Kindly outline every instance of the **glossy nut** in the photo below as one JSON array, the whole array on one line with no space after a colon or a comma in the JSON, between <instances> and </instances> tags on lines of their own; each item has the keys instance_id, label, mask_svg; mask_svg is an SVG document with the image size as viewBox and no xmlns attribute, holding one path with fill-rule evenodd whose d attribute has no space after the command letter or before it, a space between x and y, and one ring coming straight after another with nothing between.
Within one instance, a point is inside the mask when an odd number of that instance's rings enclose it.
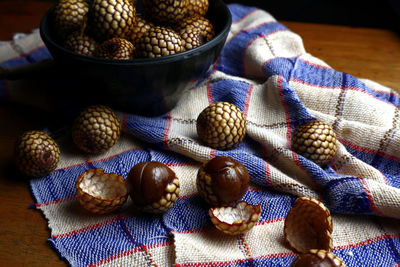
<instances>
[{"instance_id":1,"label":"glossy nut","mask_svg":"<svg viewBox=\"0 0 400 267\"><path fill-rule=\"evenodd\" d=\"M333 228L332 221L329 209L321 202L313 198L301 197L296 200L295 205L290 209L286 217L284 225L284 235L285 239L291 248L301 253L305 253L312 249L322 249L328 251L330 251L333 245L332 242L332 232Z\"/></svg>"},{"instance_id":2,"label":"glossy nut","mask_svg":"<svg viewBox=\"0 0 400 267\"><path fill-rule=\"evenodd\" d=\"M135 45L138 41L143 35L145 33L153 27L154 27L153 23L150 22L143 18L139 16L137 16L136 21L131 30L129 34L128 39L130 41Z\"/></svg>"},{"instance_id":3,"label":"glossy nut","mask_svg":"<svg viewBox=\"0 0 400 267\"><path fill-rule=\"evenodd\" d=\"M188 8L188 0L142 0L143 5L146 13L146 15L150 16L153 21L158 24L173 24L177 23L185 17L188 11L187 6Z\"/></svg>"},{"instance_id":4,"label":"glossy nut","mask_svg":"<svg viewBox=\"0 0 400 267\"><path fill-rule=\"evenodd\" d=\"M189 0L188 7L188 16L194 16L196 15L201 16L205 16L208 10L209 4L209 0Z\"/></svg>"},{"instance_id":5,"label":"glossy nut","mask_svg":"<svg viewBox=\"0 0 400 267\"><path fill-rule=\"evenodd\" d=\"M123 177L114 173L104 173L104 169L91 169L84 172L77 178L76 185L76 194L82 206L91 213L100 214L104 214L112 212L120 208L125 202L127 198L127 189L126 182Z\"/></svg>"},{"instance_id":6,"label":"glossy nut","mask_svg":"<svg viewBox=\"0 0 400 267\"><path fill-rule=\"evenodd\" d=\"M82 31L85 26L87 20L86 16L89 10L89 4L84 0L60 0L54 8L54 23L58 35L64 38L71 33L75 31Z\"/></svg>"},{"instance_id":7,"label":"glossy nut","mask_svg":"<svg viewBox=\"0 0 400 267\"><path fill-rule=\"evenodd\" d=\"M244 138L246 133L246 120L244 115L240 109L233 104L226 102L217 102L210 105L199 114L196 124L197 133L204 144L212 148L223 150L234 148L240 144Z\"/></svg>"},{"instance_id":8,"label":"glossy nut","mask_svg":"<svg viewBox=\"0 0 400 267\"><path fill-rule=\"evenodd\" d=\"M334 254L325 250L321 250L313 249L307 253L301 254L292 262L291 267L346 267L345 263L338 257Z\"/></svg>"},{"instance_id":9,"label":"glossy nut","mask_svg":"<svg viewBox=\"0 0 400 267\"><path fill-rule=\"evenodd\" d=\"M90 9L91 14L90 29L91 33L95 36L100 40L105 40L113 38L113 37L126 38L134 24L136 19L136 8L134 4L129 0L93 0Z\"/></svg>"},{"instance_id":10,"label":"glossy nut","mask_svg":"<svg viewBox=\"0 0 400 267\"><path fill-rule=\"evenodd\" d=\"M149 162L142 162L135 165L130 171L127 178L128 188L129 193L134 205L140 210L151 213L160 213L164 212L172 207L178 198L180 190L180 183L174 172L167 166L161 162L151 161Z\"/></svg>"},{"instance_id":11,"label":"glossy nut","mask_svg":"<svg viewBox=\"0 0 400 267\"><path fill-rule=\"evenodd\" d=\"M298 126L293 133L292 140L292 150L308 159L313 161L317 164L321 165L326 165L331 161L335 154L337 149L336 144L336 135L330 125L319 121L314 120L302 125Z\"/></svg>"},{"instance_id":12,"label":"glossy nut","mask_svg":"<svg viewBox=\"0 0 400 267\"><path fill-rule=\"evenodd\" d=\"M154 26L144 33L141 38L137 41L136 46L136 51L137 57L148 58L153 58L171 55L179 53L184 51L184 48L182 44L182 40L179 34L169 28L158 26Z\"/></svg>"},{"instance_id":13,"label":"glossy nut","mask_svg":"<svg viewBox=\"0 0 400 267\"><path fill-rule=\"evenodd\" d=\"M64 47L76 53L88 56L93 56L95 51L96 51L98 45L96 41L92 38L86 35L79 32L79 31L71 34L67 36L66 41L65 39Z\"/></svg>"},{"instance_id":14,"label":"glossy nut","mask_svg":"<svg viewBox=\"0 0 400 267\"><path fill-rule=\"evenodd\" d=\"M82 150L88 153L101 153L112 147L119 139L121 130L121 124L117 116L111 108L100 105L95 105L87 108L78 115L74 122L72 129L72 137L75 144Z\"/></svg>"},{"instance_id":15,"label":"glossy nut","mask_svg":"<svg viewBox=\"0 0 400 267\"><path fill-rule=\"evenodd\" d=\"M223 156L217 157L210 160L199 169L197 177L197 189L203 199L209 204L213 206L230 206L242 198L248 187L250 179L246 167L241 163L229 157Z\"/></svg>"},{"instance_id":16,"label":"glossy nut","mask_svg":"<svg viewBox=\"0 0 400 267\"><path fill-rule=\"evenodd\" d=\"M127 40L122 38L116 38L116 37L106 41L101 44L96 52L96 56L109 59L128 60L133 58L134 54L135 48L133 44Z\"/></svg>"},{"instance_id":17,"label":"glossy nut","mask_svg":"<svg viewBox=\"0 0 400 267\"><path fill-rule=\"evenodd\" d=\"M205 41L199 30L195 28L188 28L190 29L185 29L179 33L182 39L182 44L186 51L190 50L199 46L205 43Z\"/></svg>"},{"instance_id":18,"label":"glossy nut","mask_svg":"<svg viewBox=\"0 0 400 267\"><path fill-rule=\"evenodd\" d=\"M32 177L41 177L50 174L57 167L60 157L60 151L58 146L54 140L50 136L43 132L34 130L25 132L18 138L15 144L15 158L17 167L25 174Z\"/></svg>"},{"instance_id":19,"label":"glossy nut","mask_svg":"<svg viewBox=\"0 0 400 267\"><path fill-rule=\"evenodd\" d=\"M227 234L231 235L235 235L242 234L250 230L258 221L260 217L261 213L261 208L259 204L254 206L244 201L239 201L235 207L217 207L209 209L209 213L212 222L217 229Z\"/></svg>"},{"instance_id":20,"label":"glossy nut","mask_svg":"<svg viewBox=\"0 0 400 267\"><path fill-rule=\"evenodd\" d=\"M200 16L195 16L191 17L188 17L184 19L178 24L174 27L177 32L182 32L187 30L191 28L197 29L201 34L203 37L205 42L207 42L213 39L215 35L214 28L212 24L207 18Z\"/></svg>"}]
</instances>

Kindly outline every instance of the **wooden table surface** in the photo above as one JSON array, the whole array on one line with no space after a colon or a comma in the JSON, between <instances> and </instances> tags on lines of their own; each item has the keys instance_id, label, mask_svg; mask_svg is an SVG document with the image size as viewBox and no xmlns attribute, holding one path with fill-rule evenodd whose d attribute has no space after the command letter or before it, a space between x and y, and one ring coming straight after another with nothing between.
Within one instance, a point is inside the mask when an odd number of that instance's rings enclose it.
<instances>
[{"instance_id":1,"label":"wooden table surface","mask_svg":"<svg viewBox=\"0 0 400 267\"><path fill-rule=\"evenodd\" d=\"M0 266L65 266L66 264L59 256L47 240L50 235L46 220L40 211L29 207L35 202L29 188L29 181L19 177L13 164L13 148L15 137L26 130L44 128L51 120L51 115L38 110L14 104L1 104L0 109L0 192L0 212L1 216L0 225ZM349 27L280 21L294 32L298 33L303 39L306 51L323 60L337 70L346 72L356 76L373 80L396 90L400 92L400 36L388 30ZM10 40L15 32L29 32L33 29L38 27L41 17L48 8L54 4L52 2L18 1L0 1L0 41Z\"/></svg>"}]
</instances>

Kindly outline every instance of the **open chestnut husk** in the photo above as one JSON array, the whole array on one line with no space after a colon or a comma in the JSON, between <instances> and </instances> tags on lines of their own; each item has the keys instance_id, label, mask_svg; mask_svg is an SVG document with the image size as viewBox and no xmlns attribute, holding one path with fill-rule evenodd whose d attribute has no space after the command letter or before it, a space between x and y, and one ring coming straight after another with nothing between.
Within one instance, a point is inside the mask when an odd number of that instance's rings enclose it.
<instances>
[{"instance_id":1,"label":"open chestnut husk","mask_svg":"<svg viewBox=\"0 0 400 267\"><path fill-rule=\"evenodd\" d=\"M244 201L239 201L236 206L232 207L217 207L209 209L209 213L212 222L217 229L227 234L231 235L235 235L242 234L250 230L258 221L260 217L261 213L261 205L252 205Z\"/></svg>"},{"instance_id":2,"label":"open chestnut husk","mask_svg":"<svg viewBox=\"0 0 400 267\"><path fill-rule=\"evenodd\" d=\"M306 253L311 249L322 249L328 251L330 251L333 245L332 242L332 237L333 225L329 209L320 201L309 197L298 197L294 205L289 211L286 217L284 225L284 236L286 241L292 249L301 253Z\"/></svg>"},{"instance_id":3,"label":"open chestnut husk","mask_svg":"<svg viewBox=\"0 0 400 267\"><path fill-rule=\"evenodd\" d=\"M231 206L242 198L248 187L250 179L246 167L241 163L227 156L220 156L212 159L207 162L200 167L197 177L197 189L203 199L209 204L213 206Z\"/></svg>"},{"instance_id":4,"label":"open chestnut husk","mask_svg":"<svg viewBox=\"0 0 400 267\"><path fill-rule=\"evenodd\" d=\"M127 196L127 188L125 179L120 175L113 173L104 173L104 169L91 169L84 172L77 178L76 185L76 194L81 204L84 208L92 213L99 214L104 214L109 213L118 209L126 202Z\"/></svg>"},{"instance_id":5,"label":"open chestnut husk","mask_svg":"<svg viewBox=\"0 0 400 267\"><path fill-rule=\"evenodd\" d=\"M161 162L153 161L139 163L132 167L127 177L128 191L135 207L145 212L154 213L160 213L164 212L172 207L178 198L180 190L180 183L173 170Z\"/></svg>"}]
</instances>

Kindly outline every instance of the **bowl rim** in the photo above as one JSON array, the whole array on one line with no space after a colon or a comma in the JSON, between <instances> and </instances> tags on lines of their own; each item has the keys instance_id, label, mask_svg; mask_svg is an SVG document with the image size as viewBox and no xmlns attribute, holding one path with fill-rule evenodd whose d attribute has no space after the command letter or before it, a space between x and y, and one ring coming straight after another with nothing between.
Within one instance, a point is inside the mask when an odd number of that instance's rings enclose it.
<instances>
[{"instance_id":1,"label":"bowl rim","mask_svg":"<svg viewBox=\"0 0 400 267\"><path fill-rule=\"evenodd\" d=\"M156 58L140 58L128 60L108 59L92 56L88 56L82 55L65 48L51 38L49 33L47 30L50 16L53 12L54 6L48 9L43 17L42 17L39 28L41 37L45 44L48 43L67 54L70 57L76 58L84 62L111 65L117 64L125 66L134 65L136 66L152 64L165 64L178 61L183 59L187 59L199 55L215 46L219 45L228 36L232 23L232 15L227 5L221 0L213 0L216 4L220 4L225 10L227 16L227 20L221 31L210 41L193 49L175 54Z\"/></svg>"}]
</instances>

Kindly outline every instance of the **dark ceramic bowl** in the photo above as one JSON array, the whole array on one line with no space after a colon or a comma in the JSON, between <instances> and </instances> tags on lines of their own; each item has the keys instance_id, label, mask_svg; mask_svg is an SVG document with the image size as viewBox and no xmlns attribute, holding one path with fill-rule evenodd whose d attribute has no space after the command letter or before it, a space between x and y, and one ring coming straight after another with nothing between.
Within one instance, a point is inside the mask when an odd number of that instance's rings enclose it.
<instances>
[{"instance_id":1,"label":"dark ceramic bowl","mask_svg":"<svg viewBox=\"0 0 400 267\"><path fill-rule=\"evenodd\" d=\"M219 56L228 35L231 25L231 15L229 10L222 0L210 0L210 5L206 16L214 26L215 36L212 40L194 49L177 54L153 59L113 60L84 56L65 49L56 39L51 20L53 8L46 13L41 21L40 30L41 37L54 59L57 71L63 81L70 84L70 94L76 94L77 100L87 99L91 102L99 102L124 111L151 116L164 113L174 106L173 102L168 103L170 96L178 94L192 81L202 77Z\"/></svg>"}]
</instances>

